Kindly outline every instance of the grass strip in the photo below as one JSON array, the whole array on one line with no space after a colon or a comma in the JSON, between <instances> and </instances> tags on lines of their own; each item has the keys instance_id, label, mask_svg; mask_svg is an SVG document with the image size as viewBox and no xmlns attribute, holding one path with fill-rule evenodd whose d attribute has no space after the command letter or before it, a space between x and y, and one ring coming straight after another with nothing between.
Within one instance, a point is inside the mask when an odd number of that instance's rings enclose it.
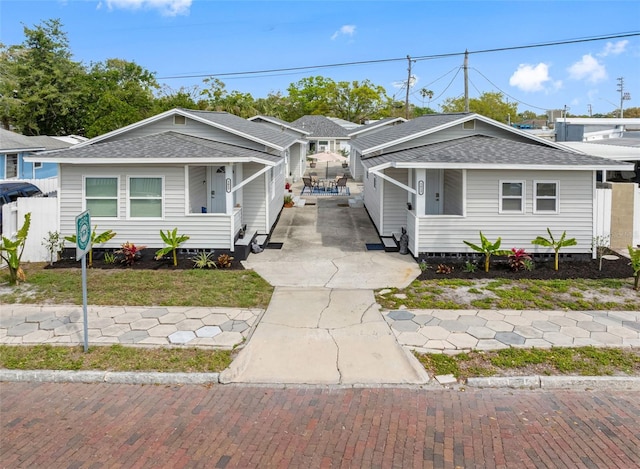
<instances>
[{"instance_id":1,"label":"grass strip","mask_svg":"<svg viewBox=\"0 0 640 469\"><path fill-rule=\"evenodd\" d=\"M232 352L228 350L211 350L192 348L151 348L127 347L117 344L109 346L91 346L86 354L81 346L55 346L47 345L24 346L0 345L0 368L19 370L76 370L126 371L189 372L219 372L228 367L232 360Z\"/></svg>"},{"instance_id":2,"label":"grass strip","mask_svg":"<svg viewBox=\"0 0 640 469\"><path fill-rule=\"evenodd\" d=\"M465 379L471 377L528 375L571 375L594 376L627 375L640 375L640 351L626 348L598 348L591 346L573 348L555 347L548 349L533 348L529 349L512 348L495 351L475 351L453 355L414 353L429 374L436 375L452 374L459 379Z\"/></svg>"},{"instance_id":3,"label":"grass strip","mask_svg":"<svg viewBox=\"0 0 640 469\"><path fill-rule=\"evenodd\" d=\"M160 270L156 271L140 270L117 270L87 269L88 302L93 305L168 306L205 306L259 308L266 308L273 293L273 287L252 270ZM45 264L39 263L24 264L27 281L17 287L13 287L10 292L0 295L0 303L32 303L82 304L81 269L44 269Z\"/></svg>"}]
</instances>

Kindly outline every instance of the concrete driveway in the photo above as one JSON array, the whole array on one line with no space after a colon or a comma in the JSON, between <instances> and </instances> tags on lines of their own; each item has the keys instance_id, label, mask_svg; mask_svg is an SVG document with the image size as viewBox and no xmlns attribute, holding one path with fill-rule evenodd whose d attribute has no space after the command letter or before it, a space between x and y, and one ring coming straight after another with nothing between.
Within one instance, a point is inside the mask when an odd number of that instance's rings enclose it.
<instances>
[{"instance_id":1,"label":"concrete driveway","mask_svg":"<svg viewBox=\"0 0 640 469\"><path fill-rule=\"evenodd\" d=\"M413 356L399 344L389 325L384 319L374 298L373 288L407 286L420 272L412 257L381 251L367 251L365 243L380 243L379 238L364 208L349 208L347 197L309 197L304 207L284 209L271 238L272 243L283 243L282 249L267 249L262 253L250 255L244 266L255 270L276 288L269 306L250 339L229 368L220 375L221 382L320 384L419 384L428 382L428 375Z\"/></svg>"}]
</instances>

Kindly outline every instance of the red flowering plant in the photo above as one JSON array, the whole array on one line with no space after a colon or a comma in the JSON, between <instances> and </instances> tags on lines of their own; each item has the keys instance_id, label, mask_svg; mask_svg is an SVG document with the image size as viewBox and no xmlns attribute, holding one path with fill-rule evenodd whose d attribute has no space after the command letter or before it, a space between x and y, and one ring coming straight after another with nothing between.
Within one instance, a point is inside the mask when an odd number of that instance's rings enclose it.
<instances>
[{"instance_id":1,"label":"red flowering plant","mask_svg":"<svg viewBox=\"0 0 640 469\"><path fill-rule=\"evenodd\" d=\"M511 252L508 256L508 261L510 268L514 271L527 270L531 270L533 266L533 262L531 256L522 248L512 248Z\"/></svg>"},{"instance_id":2,"label":"red flowering plant","mask_svg":"<svg viewBox=\"0 0 640 469\"><path fill-rule=\"evenodd\" d=\"M145 246L137 246L134 244L127 241L121 245L121 249L114 252L122 257L120 262L128 266L133 265L135 261L141 258L141 251L147 247Z\"/></svg>"}]
</instances>

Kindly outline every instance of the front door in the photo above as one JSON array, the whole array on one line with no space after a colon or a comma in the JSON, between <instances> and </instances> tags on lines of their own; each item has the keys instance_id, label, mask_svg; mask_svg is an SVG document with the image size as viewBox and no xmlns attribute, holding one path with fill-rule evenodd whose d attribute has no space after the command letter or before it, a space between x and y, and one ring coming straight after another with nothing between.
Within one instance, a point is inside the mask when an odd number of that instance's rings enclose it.
<instances>
[{"instance_id":1,"label":"front door","mask_svg":"<svg viewBox=\"0 0 640 469\"><path fill-rule=\"evenodd\" d=\"M209 213L225 213L226 209L225 175L225 169L222 165L221 167L209 167L209 187L210 197L208 209Z\"/></svg>"},{"instance_id":2,"label":"front door","mask_svg":"<svg viewBox=\"0 0 640 469\"><path fill-rule=\"evenodd\" d=\"M426 172L425 206L425 215L439 215L443 213L443 171L440 169L427 169Z\"/></svg>"}]
</instances>

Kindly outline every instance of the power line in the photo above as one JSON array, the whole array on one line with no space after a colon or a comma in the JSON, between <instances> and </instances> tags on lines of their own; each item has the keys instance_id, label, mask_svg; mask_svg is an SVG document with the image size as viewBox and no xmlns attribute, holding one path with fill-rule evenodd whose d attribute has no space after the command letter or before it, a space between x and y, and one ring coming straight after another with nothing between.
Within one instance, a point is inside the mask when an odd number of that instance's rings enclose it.
<instances>
[{"instance_id":1,"label":"power line","mask_svg":"<svg viewBox=\"0 0 640 469\"><path fill-rule=\"evenodd\" d=\"M328 64L260 70L206 74L176 75L156 78L162 80L190 78L223 77L232 77L242 75L253 75L300 71L305 70L312 70L324 68L334 68L350 66L365 65L405 61L406 57L400 58L391 58ZM640 36L640 31L617 33L608 35L578 38L526 45L506 47L473 51L468 51L469 54L477 54L526 49L588 42L637 36ZM456 52L454 53L425 55L414 57L412 55L412 60L431 60L459 56L463 56L466 52Z\"/></svg>"}]
</instances>

